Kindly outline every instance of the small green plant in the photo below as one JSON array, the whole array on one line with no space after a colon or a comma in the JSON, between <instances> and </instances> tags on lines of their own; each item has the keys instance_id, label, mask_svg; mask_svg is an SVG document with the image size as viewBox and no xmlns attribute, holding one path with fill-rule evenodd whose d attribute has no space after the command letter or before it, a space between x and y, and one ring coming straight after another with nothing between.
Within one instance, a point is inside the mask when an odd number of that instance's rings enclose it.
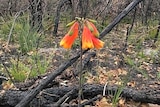
<instances>
[{"instance_id":1,"label":"small green plant","mask_svg":"<svg viewBox=\"0 0 160 107\"><path fill-rule=\"evenodd\" d=\"M9 71L13 79L14 80L18 82L22 82L23 80L23 83L26 78L28 70L29 71L30 71L29 67L26 66L23 62L13 59L11 59L11 64L12 62L11 68L10 66Z\"/></svg>"},{"instance_id":2,"label":"small green plant","mask_svg":"<svg viewBox=\"0 0 160 107\"><path fill-rule=\"evenodd\" d=\"M30 62L32 65L31 71L29 75L31 76L29 77L34 77L40 74L44 74L46 71L49 65L50 61L51 58L45 58L39 55L33 55L31 60L30 61Z\"/></svg>"},{"instance_id":3,"label":"small green plant","mask_svg":"<svg viewBox=\"0 0 160 107\"><path fill-rule=\"evenodd\" d=\"M49 65L50 61L49 59L51 58L42 58L41 60L41 56L37 55L34 55L22 61L20 60L11 59L11 63L12 63L11 67L9 68L9 72L10 72L14 80L18 82L23 82L30 78L33 78L37 76L45 73Z\"/></svg>"},{"instance_id":4,"label":"small green plant","mask_svg":"<svg viewBox=\"0 0 160 107\"><path fill-rule=\"evenodd\" d=\"M141 73L144 77L144 78L148 79L149 75L148 77L147 71L143 69L137 68L136 70Z\"/></svg>"},{"instance_id":5,"label":"small green plant","mask_svg":"<svg viewBox=\"0 0 160 107\"><path fill-rule=\"evenodd\" d=\"M131 24L132 23L132 19L130 17L126 17L120 22L126 24Z\"/></svg>"},{"instance_id":6,"label":"small green plant","mask_svg":"<svg viewBox=\"0 0 160 107\"><path fill-rule=\"evenodd\" d=\"M153 40L154 39L157 32L157 28L156 27L154 28L150 28L148 34L145 38L145 40Z\"/></svg>"},{"instance_id":7,"label":"small green plant","mask_svg":"<svg viewBox=\"0 0 160 107\"><path fill-rule=\"evenodd\" d=\"M143 51L140 51L138 54L138 58L140 58L143 59L141 58L145 59L146 57Z\"/></svg>"},{"instance_id":8,"label":"small green plant","mask_svg":"<svg viewBox=\"0 0 160 107\"><path fill-rule=\"evenodd\" d=\"M24 17L20 16L15 20L13 19L15 18L11 18L6 21L4 21L2 22L2 26L0 26L0 30L1 38L2 36L4 40L5 40L9 39L10 42L17 43L19 44L19 49L22 53L26 53L36 48L38 37L39 39L39 36L37 32L38 31L35 31L31 29L29 24L29 20L27 16L27 15L22 16ZM10 29L13 27L13 30ZM10 35L10 38L9 37L8 35ZM14 25L11 24L15 23L14 24Z\"/></svg>"},{"instance_id":9,"label":"small green plant","mask_svg":"<svg viewBox=\"0 0 160 107\"><path fill-rule=\"evenodd\" d=\"M0 36L2 38L5 40L6 40L8 35L9 35L10 29L12 25L12 21L9 21L12 19L6 21L4 20L1 21L0 32L1 35ZM13 41L13 37L12 36L11 41Z\"/></svg>"},{"instance_id":10,"label":"small green plant","mask_svg":"<svg viewBox=\"0 0 160 107\"><path fill-rule=\"evenodd\" d=\"M22 28L21 29L18 33L17 36L18 38L18 42L20 46L19 48L22 53L26 53L36 48L38 37L39 39L38 33L36 31L32 31L30 28L29 23L28 21L23 21L23 20L19 22L22 24Z\"/></svg>"},{"instance_id":11,"label":"small green plant","mask_svg":"<svg viewBox=\"0 0 160 107\"><path fill-rule=\"evenodd\" d=\"M113 107L117 107L118 103L119 100L122 92L124 88L124 86L122 85L120 85L114 94L112 101Z\"/></svg>"},{"instance_id":12,"label":"small green plant","mask_svg":"<svg viewBox=\"0 0 160 107\"><path fill-rule=\"evenodd\" d=\"M129 64L130 66L134 66L134 60L130 58L127 58L126 60L128 65Z\"/></svg>"}]
</instances>

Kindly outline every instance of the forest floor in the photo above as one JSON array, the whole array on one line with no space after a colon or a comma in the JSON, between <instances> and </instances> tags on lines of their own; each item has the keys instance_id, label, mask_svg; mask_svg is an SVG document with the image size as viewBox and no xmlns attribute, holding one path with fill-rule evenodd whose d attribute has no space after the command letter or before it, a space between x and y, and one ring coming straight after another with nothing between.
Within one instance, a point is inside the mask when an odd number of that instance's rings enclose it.
<instances>
[{"instance_id":1,"label":"forest floor","mask_svg":"<svg viewBox=\"0 0 160 107\"><path fill-rule=\"evenodd\" d=\"M115 30L110 33L105 37L101 40L105 42L105 46L99 50L90 50L83 56L83 60L90 52L95 52L96 56L92 58L85 66L83 77L84 83L93 84L106 84L112 86L117 85L121 87L126 87L137 90L148 90L146 89L160 90L160 48L158 45L160 41L156 41L158 42L154 44L152 39L142 39L145 37L142 35L138 36L132 35L131 40L130 39L127 46L124 50L125 32ZM42 63L44 57L51 61L50 62L46 70L45 74L42 74L42 77L46 76L50 72L58 69L60 65L72 57L74 57L79 51L79 47L77 41L72 50L66 50L60 47L59 46L59 42L61 37L54 37L47 36L43 42L43 48L38 48L37 52L42 58ZM57 87L64 86L70 86L78 84L78 76L75 75L79 68L80 61L79 60L66 70L59 76L55 80ZM17 57L17 53L18 45L10 44L6 48L6 42L0 39L0 56L3 62L7 67L11 67L10 59ZM158 107L160 105L137 102L132 101L131 99L126 101L119 96L119 99L117 103L119 107ZM25 82L15 82L14 84L16 88L23 90L29 89L33 84L26 82L32 80L37 81L37 79L41 79L41 74L37 77L33 77L36 79L31 78L31 79L27 78ZM30 57L35 51L31 51L24 55L20 56L20 61L24 61L25 57ZM96 102L92 104L97 104L97 107L102 107L102 102ZM6 81L3 85L4 89L9 88ZM54 47L48 46L50 42ZM25 64L31 66L26 60ZM5 71L4 67L2 66L1 70ZM73 100L70 102L74 103L77 101ZM112 102L106 102L111 105Z\"/></svg>"}]
</instances>

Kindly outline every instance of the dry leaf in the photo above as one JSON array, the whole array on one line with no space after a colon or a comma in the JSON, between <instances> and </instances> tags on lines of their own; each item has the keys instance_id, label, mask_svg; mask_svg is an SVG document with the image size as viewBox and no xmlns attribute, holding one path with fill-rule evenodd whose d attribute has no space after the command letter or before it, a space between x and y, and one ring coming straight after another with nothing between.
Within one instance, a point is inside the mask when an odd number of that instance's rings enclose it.
<instances>
[{"instance_id":1,"label":"dry leaf","mask_svg":"<svg viewBox=\"0 0 160 107\"><path fill-rule=\"evenodd\" d=\"M121 107L125 107L125 99L120 99L119 102L118 106Z\"/></svg>"},{"instance_id":2,"label":"dry leaf","mask_svg":"<svg viewBox=\"0 0 160 107\"><path fill-rule=\"evenodd\" d=\"M106 98L104 96L100 101L96 101L96 107L112 107L112 104L108 103Z\"/></svg>"},{"instance_id":3,"label":"dry leaf","mask_svg":"<svg viewBox=\"0 0 160 107\"><path fill-rule=\"evenodd\" d=\"M154 104L149 104L149 107L160 107L160 105Z\"/></svg>"},{"instance_id":4,"label":"dry leaf","mask_svg":"<svg viewBox=\"0 0 160 107\"><path fill-rule=\"evenodd\" d=\"M121 75L127 75L127 71L123 69L119 69L121 68L117 69L120 76Z\"/></svg>"},{"instance_id":5,"label":"dry leaf","mask_svg":"<svg viewBox=\"0 0 160 107\"><path fill-rule=\"evenodd\" d=\"M142 103L138 106L141 107L149 107L149 104L147 103Z\"/></svg>"},{"instance_id":6,"label":"dry leaf","mask_svg":"<svg viewBox=\"0 0 160 107\"><path fill-rule=\"evenodd\" d=\"M138 106L142 103L138 102L132 101L127 101L126 104L127 107L140 107Z\"/></svg>"},{"instance_id":7,"label":"dry leaf","mask_svg":"<svg viewBox=\"0 0 160 107\"><path fill-rule=\"evenodd\" d=\"M13 83L9 82L11 81L6 81L5 83L4 81L2 85L4 90L9 90L7 89L15 88Z\"/></svg>"},{"instance_id":8,"label":"dry leaf","mask_svg":"<svg viewBox=\"0 0 160 107\"><path fill-rule=\"evenodd\" d=\"M133 87L135 87L136 83L135 81L130 81L132 82L128 82L127 85Z\"/></svg>"}]
</instances>

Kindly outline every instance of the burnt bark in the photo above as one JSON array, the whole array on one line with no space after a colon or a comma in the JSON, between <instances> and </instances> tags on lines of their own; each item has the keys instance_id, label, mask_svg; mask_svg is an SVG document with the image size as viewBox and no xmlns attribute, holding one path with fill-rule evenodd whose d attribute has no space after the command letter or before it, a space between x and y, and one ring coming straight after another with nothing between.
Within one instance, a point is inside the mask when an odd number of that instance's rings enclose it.
<instances>
[{"instance_id":1,"label":"burnt bark","mask_svg":"<svg viewBox=\"0 0 160 107\"><path fill-rule=\"evenodd\" d=\"M100 37L101 38L102 38L114 28L127 14L133 9L134 9L135 6L141 2L145 0L133 0L120 14L115 18L114 19L112 22L113 23L111 23L101 32Z\"/></svg>"},{"instance_id":2,"label":"burnt bark","mask_svg":"<svg viewBox=\"0 0 160 107\"><path fill-rule=\"evenodd\" d=\"M60 0L56 9L56 13L54 23L54 28L53 35L56 36L57 35L58 27L60 19L60 12L62 7L65 6L66 2L67 3L71 4L69 5L72 6L71 3L72 5L71 0Z\"/></svg>"},{"instance_id":3,"label":"burnt bark","mask_svg":"<svg viewBox=\"0 0 160 107\"><path fill-rule=\"evenodd\" d=\"M79 0L79 5L80 13L79 17L81 17L86 18L88 10L88 6L89 0Z\"/></svg>"},{"instance_id":4,"label":"burnt bark","mask_svg":"<svg viewBox=\"0 0 160 107\"><path fill-rule=\"evenodd\" d=\"M30 24L31 30L34 30L39 31L42 27L42 22L43 8L42 10L43 7L42 6L43 0L28 0L30 5L29 9L30 11Z\"/></svg>"},{"instance_id":5,"label":"burnt bark","mask_svg":"<svg viewBox=\"0 0 160 107\"><path fill-rule=\"evenodd\" d=\"M151 15L150 12L151 14L150 10L151 12L151 6L153 2L153 0L148 0L148 5L147 3L145 14L144 21L145 25L149 26L148 25L148 17L152 16Z\"/></svg>"},{"instance_id":6,"label":"burnt bark","mask_svg":"<svg viewBox=\"0 0 160 107\"><path fill-rule=\"evenodd\" d=\"M59 24L60 18L60 16L61 8L66 5L70 5L70 6L72 9L72 19L76 18L74 17L76 16L85 18L87 15L88 10L88 6L89 0L60 0L56 9L56 14L54 22L54 26L53 35L56 36L57 34Z\"/></svg>"},{"instance_id":7,"label":"burnt bark","mask_svg":"<svg viewBox=\"0 0 160 107\"><path fill-rule=\"evenodd\" d=\"M78 95L78 86L71 86L69 87L63 86L59 87L55 87L46 89L42 91L41 92L37 97L33 99L29 106L31 106L38 107L36 106L43 107L49 107L49 105L53 105L58 103L55 103L62 97L66 95L71 99L67 100L69 101L77 97ZM160 106L160 89L153 90L153 89L140 90L136 90L131 88L124 88L122 91L121 96L129 100L130 99L137 102L148 103L159 104ZM29 94L30 91L23 91L9 90L4 93L5 94L0 94L0 105L1 107L6 106L10 107L14 106L24 97L28 94ZM103 85L93 84L85 84L83 88L83 95L85 99L91 99L96 96L98 95L102 95L103 90L104 86ZM117 92L118 88L117 86L107 86L105 91L106 93L106 95L110 95L112 92L112 96L113 95Z\"/></svg>"},{"instance_id":8,"label":"burnt bark","mask_svg":"<svg viewBox=\"0 0 160 107\"><path fill-rule=\"evenodd\" d=\"M10 0L8 2L8 9L9 15L13 16L12 15L13 2L14 1Z\"/></svg>"},{"instance_id":9,"label":"burnt bark","mask_svg":"<svg viewBox=\"0 0 160 107\"><path fill-rule=\"evenodd\" d=\"M127 31L124 45L123 51L126 52L127 47L128 43L128 39L130 35L135 21L136 13L137 9L135 8L133 15L133 17L132 22L130 27L127 27Z\"/></svg>"}]
</instances>

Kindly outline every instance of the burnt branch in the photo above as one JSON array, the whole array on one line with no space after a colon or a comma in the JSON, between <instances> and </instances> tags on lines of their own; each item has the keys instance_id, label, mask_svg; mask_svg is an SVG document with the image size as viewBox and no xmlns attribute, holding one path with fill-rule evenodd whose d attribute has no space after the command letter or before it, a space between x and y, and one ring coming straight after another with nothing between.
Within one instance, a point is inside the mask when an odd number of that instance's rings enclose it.
<instances>
[{"instance_id":1,"label":"burnt branch","mask_svg":"<svg viewBox=\"0 0 160 107\"><path fill-rule=\"evenodd\" d=\"M41 92L37 97L33 99L29 106L35 106L33 107L40 106L47 107L51 107L51 104L54 105L53 103L58 104L56 103L62 102L58 99L60 99L64 96L65 96L64 98L69 95L70 99L68 100L70 101L78 96L78 86L71 86L69 87L63 86L59 87L55 87L46 89L42 91ZM134 101L138 102L147 103L159 104L160 106L160 88L155 90L152 89L138 90L130 88L123 88L121 95L124 98L129 99L127 100L131 99ZM0 106L5 106L9 107L14 106L24 97L28 94L29 94L30 91L23 91L9 90L2 94L1 92L0 97ZM101 97L96 97L94 96L101 95L102 95L103 90L104 86L103 85L93 84L85 84L83 88L83 95L85 99L91 99L90 103L95 100L100 98ZM110 95L112 93L113 95L117 92L118 88L117 86L107 86L105 92L106 90L106 95ZM85 104L86 103L82 104L85 105ZM33 91L32 89L31 91ZM74 91L71 91L72 90Z\"/></svg>"},{"instance_id":2,"label":"burnt branch","mask_svg":"<svg viewBox=\"0 0 160 107\"><path fill-rule=\"evenodd\" d=\"M102 38L114 28L114 26L116 26L128 13L133 9L134 9L135 6L141 2L145 0L133 0L120 14L111 22L113 23L111 23L101 32L100 37L101 38Z\"/></svg>"},{"instance_id":3,"label":"burnt branch","mask_svg":"<svg viewBox=\"0 0 160 107\"><path fill-rule=\"evenodd\" d=\"M136 7L133 14L133 16L132 23L130 27L127 27L127 31L126 35L125 42L123 50L125 53L128 43L128 39L130 35L135 21L136 13Z\"/></svg>"}]
</instances>

